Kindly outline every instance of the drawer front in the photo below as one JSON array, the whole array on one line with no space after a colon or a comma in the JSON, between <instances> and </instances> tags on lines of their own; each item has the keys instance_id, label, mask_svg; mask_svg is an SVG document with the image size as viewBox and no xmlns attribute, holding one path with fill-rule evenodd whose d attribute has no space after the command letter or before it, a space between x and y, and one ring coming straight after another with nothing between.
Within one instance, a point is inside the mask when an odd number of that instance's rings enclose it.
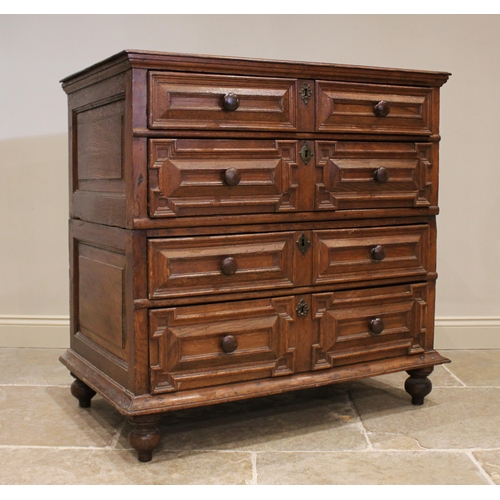
<instances>
[{"instance_id":1,"label":"drawer front","mask_svg":"<svg viewBox=\"0 0 500 500\"><path fill-rule=\"evenodd\" d=\"M432 134L431 126L432 112L432 88L365 84L361 84L327 81L316 82L317 98L316 130L322 132L390 133L395 134L419 134L428 135Z\"/></svg>"},{"instance_id":2,"label":"drawer front","mask_svg":"<svg viewBox=\"0 0 500 500\"><path fill-rule=\"evenodd\" d=\"M435 270L433 265L430 261L430 247L435 243L431 240L430 227L426 224L419 225L315 231L313 233L313 245L315 249L313 265L313 284L337 283L406 277L425 277L427 273Z\"/></svg>"},{"instance_id":3,"label":"drawer front","mask_svg":"<svg viewBox=\"0 0 500 500\"><path fill-rule=\"evenodd\" d=\"M319 294L312 295L312 310L319 342L313 348L312 369L321 369L391 357L422 353L431 345L433 334L433 312L434 304L433 283L420 283L416 284Z\"/></svg>"},{"instance_id":4,"label":"drawer front","mask_svg":"<svg viewBox=\"0 0 500 500\"><path fill-rule=\"evenodd\" d=\"M153 299L184 296L203 295L241 291L286 288L302 284L307 278L301 265L302 256L294 244L301 234L293 232L275 233L205 237L165 239L152 239L148 240L149 298Z\"/></svg>"},{"instance_id":5,"label":"drawer front","mask_svg":"<svg viewBox=\"0 0 500 500\"><path fill-rule=\"evenodd\" d=\"M242 129L295 131L297 127L297 116L296 107L297 83L295 79L277 78L264 78L252 77L159 72L149 72L149 127L153 129L212 129L235 130Z\"/></svg>"},{"instance_id":6,"label":"drawer front","mask_svg":"<svg viewBox=\"0 0 500 500\"><path fill-rule=\"evenodd\" d=\"M299 157L297 141L205 139L152 139L150 143L149 174L149 214L154 218L184 216L227 214L244 214L278 212L290 212L301 210L307 201L307 197L301 195L298 168Z\"/></svg>"},{"instance_id":7,"label":"drawer front","mask_svg":"<svg viewBox=\"0 0 500 500\"><path fill-rule=\"evenodd\" d=\"M150 367L151 389L153 394L204 387L228 383L290 374L294 372L295 349L292 343L294 297L275 298L196 306L189 306L154 310L150 310Z\"/></svg>"},{"instance_id":8,"label":"drawer front","mask_svg":"<svg viewBox=\"0 0 500 500\"><path fill-rule=\"evenodd\" d=\"M437 146L428 143L351 142L345 141L317 141L316 146L316 181L315 204L316 210L360 209L372 208L403 208L437 206Z\"/></svg>"}]
</instances>

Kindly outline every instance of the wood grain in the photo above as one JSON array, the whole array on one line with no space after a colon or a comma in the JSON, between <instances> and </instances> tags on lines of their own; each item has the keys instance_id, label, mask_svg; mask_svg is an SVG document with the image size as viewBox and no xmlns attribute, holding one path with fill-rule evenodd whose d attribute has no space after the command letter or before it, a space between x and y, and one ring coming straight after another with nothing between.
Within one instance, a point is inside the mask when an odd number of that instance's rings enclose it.
<instances>
[{"instance_id":1,"label":"wood grain","mask_svg":"<svg viewBox=\"0 0 500 500\"><path fill-rule=\"evenodd\" d=\"M133 51L124 51L61 81L68 98L70 137L70 205L71 347L60 359L76 377L72 394L86 407L96 391L131 420L130 442L140 461L150 461L161 437L157 428L162 412L284 392L400 371L409 371L406 389L415 404L422 404L432 385L427 377L435 365L450 362L434 351L434 331L439 162L439 92L449 73Z\"/></svg>"}]
</instances>

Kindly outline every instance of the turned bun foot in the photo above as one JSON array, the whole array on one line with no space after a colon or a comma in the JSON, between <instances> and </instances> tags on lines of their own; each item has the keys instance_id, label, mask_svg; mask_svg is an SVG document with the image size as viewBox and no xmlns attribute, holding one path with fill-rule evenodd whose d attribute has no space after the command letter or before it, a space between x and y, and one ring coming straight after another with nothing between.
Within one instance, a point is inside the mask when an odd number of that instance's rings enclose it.
<instances>
[{"instance_id":1,"label":"turned bun foot","mask_svg":"<svg viewBox=\"0 0 500 500\"><path fill-rule=\"evenodd\" d=\"M161 421L161 415L153 414L155 415L149 415L133 417L128 418L132 428L129 437L130 445L138 452L138 460L141 462L148 462L152 460L152 451L159 445L161 437L156 425Z\"/></svg>"},{"instance_id":2,"label":"turned bun foot","mask_svg":"<svg viewBox=\"0 0 500 500\"><path fill-rule=\"evenodd\" d=\"M418 369L407 371L410 376L405 383L405 390L412 398L412 405L422 405L424 402L424 398L432 391L432 383L428 377L433 371L434 367L430 367L426 368Z\"/></svg>"},{"instance_id":3,"label":"turned bun foot","mask_svg":"<svg viewBox=\"0 0 500 500\"><path fill-rule=\"evenodd\" d=\"M75 379L71 386L71 393L79 402L79 406L83 408L87 408L91 406L91 400L96 394L96 392L72 374L71 374Z\"/></svg>"}]
</instances>

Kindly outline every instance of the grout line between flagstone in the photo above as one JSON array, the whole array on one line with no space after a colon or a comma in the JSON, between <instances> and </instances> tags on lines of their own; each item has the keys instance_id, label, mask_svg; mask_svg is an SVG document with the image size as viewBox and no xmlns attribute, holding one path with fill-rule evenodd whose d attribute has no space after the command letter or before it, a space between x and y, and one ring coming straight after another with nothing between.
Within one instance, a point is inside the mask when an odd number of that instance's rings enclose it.
<instances>
[{"instance_id":1,"label":"grout line between flagstone","mask_svg":"<svg viewBox=\"0 0 500 500\"><path fill-rule=\"evenodd\" d=\"M365 427L361 416L357 408L353 398L351 396L351 391L349 390L348 389L347 393L349 404L355 415L357 416L359 424L358 425L364 437L367 444L367 449L365 450L372 450L373 446L370 439L367 431Z\"/></svg>"},{"instance_id":2,"label":"grout line between flagstone","mask_svg":"<svg viewBox=\"0 0 500 500\"><path fill-rule=\"evenodd\" d=\"M117 448L116 447L119 441L121 435L126 424L126 420L124 418L118 425L116 428L111 440L108 446L111 449L116 450Z\"/></svg>"},{"instance_id":3,"label":"grout line between flagstone","mask_svg":"<svg viewBox=\"0 0 500 500\"><path fill-rule=\"evenodd\" d=\"M482 470L481 465L472 454L476 452L495 452L500 451L500 447L492 448L436 448L414 449L408 450L395 448L385 449L376 449L372 447L359 450L348 449L340 450L245 450L234 449L232 450L216 449L176 449L174 448L162 450L166 453L179 453L183 452L204 453L237 453L235 454L250 453L252 460L252 464L255 458L255 472L257 475L257 464L256 459L259 454L338 454L349 453L362 454L407 453L413 454L434 453L465 454ZM0 444L0 449L31 449L80 450L111 451L119 452L124 451L130 452L133 448L113 448L109 445L100 447L98 446L62 446L58 445L54 446L48 445L6 445Z\"/></svg>"},{"instance_id":4,"label":"grout line between flagstone","mask_svg":"<svg viewBox=\"0 0 500 500\"><path fill-rule=\"evenodd\" d=\"M467 385L456 375L445 365L442 365L443 367L451 376L465 387L467 387Z\"/></svg>"},{"instance_id":5,"label":"grout line between flagstone","mask_svg":"<svg viewBox=\"0 0 500 500\"><path fill-rule=\"evenodd\" d=\"M192 452L197 453L220 453L225 454L229 453L246 454L252 465L252 475L247 484L252 485L258 485L258 465L259 455L274 454L289 455L294 454L298 455L345 454L357 453L382 456L383 454L396 455L407 454L405 455L428 453L434 454L438 453L454 455L466 455L475 466L481 476L491 485L495 485L493 479L486 471L479 460L475 457L473 453L488 452L499 452L500 448L451 448L399 449L395 448L387 449L375 449L370 439L370 433L366 428L362 417L352 396L352 392L348 389L347 394L348 403L356 420L354 425L364 437L366 442L366 448L354 450L350 449L338 450L261 450L219 449L173 449L163 450L163 452L172 453ZM131 448L119 447L119 440L127 421L122 420L116 427L108 446L61 446L39 445L8 445L0 444L0 449L28 449L65 450L101 452L126 452L135 455ZM472 390L489 389L499 390L500 386L467 385L445 365L443 367L460 385L454 386L434 385L434 389L468 389ZM0 388L23 388L30 387L39 389L50 388L68 389L70 384L43 384L38 383L12 384L0 384Z\"/></svg>"},{"instance_id":6,"label":"grout line between flagstone","mask_svg":"<svg viewBox=\"0 0 500 500\"><path fill-rule=\"evenodd\" d=\"M45 384L41 383L25 384L4 384L0 383L0 387L25 387L46 388L70 388L71 384Z\"/></svg>"},{"instance_id":7,"label":"grout line between flagstone","mask_svg":"<svg viewBox=\"0 0 500 500\"><path fill-rule=\"evenodd\" d=\"M489 483L489 484L494 485L496 484L493 480L491 476L486 472L479 461L473 456L473 452L471 451L465 451L465 456L466 454L469 458L478 469L480 473ZM485 451L483 450L476 450L479 451Z\"/></svg>"},{"instance_id":8,"label":"grout line between flagstone","mask_svg":"<svg viewBox=\"0 0 500 500\"><path fill-rule=\"evenodd\" d=\"M257 459L257 453L255 452L250 452L250 456L252 465L252 481L248 484L253 485L258 485L258 480Z\"/></svg>"}]
</instances>

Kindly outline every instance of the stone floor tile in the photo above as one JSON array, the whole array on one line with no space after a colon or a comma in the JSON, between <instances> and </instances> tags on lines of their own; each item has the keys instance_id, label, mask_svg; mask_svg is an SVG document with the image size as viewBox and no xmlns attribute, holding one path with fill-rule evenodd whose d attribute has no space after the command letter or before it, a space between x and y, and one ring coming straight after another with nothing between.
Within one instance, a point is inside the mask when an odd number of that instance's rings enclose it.
<instances>
[{"instance_id":1,"label":"stone floor tile","mask_svg":"<svg viewBox=\"0 0 500 500\"><path fill-rule=\"evenodd\" d=\"M57 360L65 349L0 349L0 447L4 461L0 474L0 484L249 484L469 484L500 483L500 357L500 351L439 351L453 363L437 367L431 377L434 388L422 407L413 406L403 386L408 374L402 372L354 382L166 414L161 424L162 442L148 464L141 464L128 442L129 425L126 420L99 396L94 397L91 409L81 409L68 387L72 380L67 369Z\"/></svg>"},{"instance_id":2,"label":"stone floor tile","mask_svg":"<svg viewBox=\"0 0 500 500\"><path fill-rule=\"evenodd\" d=\"M180 411L165 414L160 425L162 440L159 450L269 450L273 451L284 450L362 450L368 446L359 420L348 398L347 391L331 386L304 391L301 391L238 402ZM129 428L127 424L119 443L120 447L125 448L129 446L126 438Z\"/></svg>"},{"instance_id":3,"label":"stone floor tile","mask_svg":"<svg viewBox=\"0 0 500 500\"><path fill-rule=\"evenodd\" d=\"M364 381L353 384L350 393L370 439L375 448L391 449L399 445L404 448L453 449L494 448L500 447L500 389L482 388L436 388L425 399L424 406L415 406L411 404L405 391L383 386L378 381Z\"/></svg>"},{"instance_id":4,"label":"stone floor tile","mask_svg":"<svg viewBox=\"0 0 500 500\"><path fill-rule=\"evenodd\" d=\"M500 350L466 350L462 351L439 351L445 356L451 359L452 363L447 365L450 371L454 374L467 386L487 386L500 387Z\"/></svg>"},{"instance_id":5,"label":"stone floor tile","mask_svg":"<svg viewBox=\"0 0 500 500\"><path fill-rule=\"evenodd\" d=\"M420 444L417 439L400 433L387 431L388 432L366 432L372 446L374 450L400 450L411 451L426 450Z\"/></svg>"},{"instance_id":6,"label":"stone floor tile","mask_svg":"<svg viewBox=\"0 0 500 500\"><path fill-rule=\"evenodd\" d=\"M455 452L365 452L344 453L335 452L331 453L257 453L257 484L334 485L376 485L427 484L431 485L474 484L488 484L488 482L465 453Z\"/></svg>"},{"instance_id":7,"label":"stone floor tile","mask_svg":"<svg viewBox=\"0 0 500 500\"><path fill-rule=\"evenodd\" d=\"M68 369L59 362L59 357L66 351L63 349L36 349L0 348L0 385L32 385L36 386L45 385L70 385L73 380L69 373Z\"/></svg>"},{"instance_id":8,"label":"stone floor tile","mask_svg":"<svg viewBox=\"0 0 500 500\"><path fill-rule=\"evenodd\" d=\"M481 466L490 477L495 484L500 485L500 450L494 450L490 451L479 451L473 452L474 457L477 459Z\"/></svg>"},{"instance_id":9,"label":"stone floor tile","mask_svg":"<svg viewBox=\"0 0 500 500\"><path fill-rule=\"evenodd\" d=\"M90 446L105 447L111 442L116 433L116 429L122 421L122 417L105 401L97 395L92 401L92 409L79 408L77 400L71 395L67 387L24 387L0 386L0 444L5 445L66 446Z\"/></svg>"},{"instance_id":10,"label":"stone floor tile","mask_svg":"<svg viewBox=\"0 0 500 500\"><path fill-rule=\"evenodd\" d=\"M269 451L290 450L324 451L339 450L362 450L368 446L358 418L346 392L332 386L321 388L244 401L191 412L188 416L179 411L172 421L167 414L163 427L165 436L164 447L170 449L182 449L228 449Z\"/></svg>"},{"instance_id":11,"label":"stone floor tile","mask_svg":"<svg viewBox=\"0 0 500 500\"><path fill-rule=\"evenodd\" d=\"M250 484L253 480L253 467L251 455L247 453L186 452L164 453L157 454L150 463L140 463L134 454L128 451L44 448L2 448L3 465L0 469L0 484L45 484L62 485L87 484L152 485L169 484L176 485L199 484Z\"/></svg>"}]
</instances>

